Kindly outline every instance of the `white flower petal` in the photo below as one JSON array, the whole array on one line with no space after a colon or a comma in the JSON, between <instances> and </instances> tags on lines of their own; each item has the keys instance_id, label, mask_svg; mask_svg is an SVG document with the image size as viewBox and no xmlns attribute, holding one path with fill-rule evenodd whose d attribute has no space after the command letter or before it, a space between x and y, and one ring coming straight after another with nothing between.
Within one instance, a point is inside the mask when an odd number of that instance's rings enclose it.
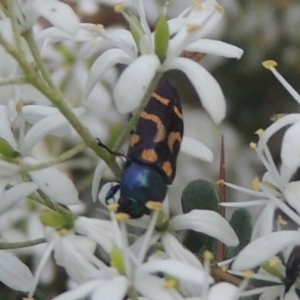
<instances>
[{"instance_id":1,"label":"white flower petal","mask_svg":"<svg viewBox=\"0 0 300 300\"><path fill-rule=\"evenodd\" d=\"M29 4L26 8L25 14L28 27L32 27L37 20L41 16L48 20L54 26L71 34L75 34L78 29L79 25L79 19L75 13L70 6L66 4L61 2L48 0L43 2L34 2Z\"/></svg>"},{"instance_id":2,"label":"white flower petal","mask_svg":"<svg viewBox=\"0 0 300 300\"><path fill-rule=\"evenodd\" d=\"M213 155L212 151L201 142L193 138L188 137L184 135L181 146L180 151L184 153L194 157L205 161L212 162L213 160Z\"/></svg>"},{"instance_id":3,"label":"white flower petal","mask_svg":"<svg viewBox=\"0 0 300 300\"><path fill-rule=\"evenodd\" d=\"M188 45L185 50L193 52L199 52L204 53L231 58L235 58L239 59L243 54L244 51L240 48L230 44L221 41L206 39L201 39Z\"/></svg>"},{"instance_id":4,"label":"white flower petal","mask_svg":"<svg viewBox=\"0 0 300 300\"><path fill-rule=\"evenodd\" d=\"M281 285L277 285L275 286L269 286L266 290L266 291L262 293L262 294L259 298L259 300L267 300L274 299L274 300L281 296L283 292L283 286ZM294 299L296 300L299 299L298 296ZM286 297L284 297L285 300L289 299Z\"/></svg>"},{"instance_id":5,"label":"white flower petal","mask_svg":"<svg viewBox=\"0 0 300 300\"><path fill-rule=\"evenodd\" d=\"M120 49L110 49L105 52L99 57L96 59L91 68L89 74L87 81L86 86L84 93L84 98L86 99L100 79L106 74L108 70L119 63L124 64L130 64L132 61L132 59L127 53Z\"/></svg>"},{"instance_id":6,"label":"white flower petal","mask_svg":"<svg viewBox=\"0 0 300 300\"><path fill-rule=\"evenodd\" d=\"M300 215L300 201L299 203L300 195L300 181L289 182L288 184L283 192L283 194L290 206L292 206Z\"/></svg>"},{"instance_id":7,"label":"white flower petal","mask_svg":"<svg viewBox=\"0 0 300 300\"><path fill-rule=\"evenodd\" d=\"M172 259L178 260L179 261L184 262L192 266L196 267L200 269L204 269L203 268L199 260L190 251L183 247L181 243L179 242L175 236L167 232L161 237L161 243L162 241L163 248L167 255Z\"/></svg>"},{"instance_id":8,"label":"white flower petal","mask_svg":"<svg viewBox=\"0 0 300 300\"><path fill-rule=\"evenodd\" d=\"M294 138L300 136L300 122L298 122L293 125L285 132L282 143L281 152L281 161L282 159L281 173L284 178L290 178L300 165L300 139Z\"/></svg>"},{"instance_id":9,"label":"white flower petal","mask_svg":"<svg viewBox=\"0 0 300 300\"><path fill-rule=\"evenodd\" d=\"M41 190L50 198L55 201L62 204L66 205L79 204L78 192L74 184L64 173L53 167L50 167L42 170L30 171L29 173L34 183L36 183ZM31 165L35 165L39 163L38 161L29 157L24 158L24 163Z\"/></svg>"},{"instance_id":10,"label":"white flower petal","mask_svg":"<svg viewBox=\"0 0 300 300\"><path fill-rule=\"evenodd\" d=\"M237 287L229 283L225 282L221 282L213 286L209 291L207 298L207 300L220 300L218 299L227 300L232 300L237 299L235 296L237 295L238 289Z\"/></svg>"},{"instance_id":11,"label":"white flower petal","mask_svg":"<svg viewBox=\"0 0 300 300\"><path fill-rule=\"evenodd\" d=\"M33 125L45 118L52 115L60 113L59 112L59 110L57 108L53 107L37 105L27 105L22 108L22 112L21 116L29 123L32 125Z\"/></svg>"},{"instance_id":12,"label":"white flower petal","mask_svg":"<svg viewBox=\"0 0 300 300\"><path fill-rule=\"evenodd\" d=\"M38 122L32 127L28 131L25 137L22 147L21 151L24 155L29 153L35 144L43 139L46 135L53 134L59 136L70 136L72 132L72 128L68 121L60 112L56 114L52 114ZM85 111L85 109L81 107L73 110L76 115L78 116L82 115Z\"/></svg>"},{"instance_id":13,"label":"white flower petal","mask_svg":"<svg viewBox=\"0 0 300 300\"><path fill-rule=\"evenodd\" d=\"M300 233L293 231L284 231L268 234L270 235L265 235L253 241L242 250L237 257L232 266L232 270L243 270L252 268L258 265L271 258L286 247L300 245Z\"/></svg>"},{"instance_id":14,"label":"white flower petal","mask_svg":"<svg viewBox=\"0 0 300 300\"><path fill-rule=\"evenodd\" d=\"M125 277L121 276L119 276L113 278L109 280L104 280L100 283L102 283L99 287L93 294L91 298L91 300L105 299L114 300L123 300L126 295L127 290L129 285L128 281Z\"/></svg>"},{"instance_id":15,"label":"white flower petal","mask_svg":"<svg viewBox=\"0 0 300 300\"><path fill-rule=\"evenodd\" d=\"M10 253L4 251L0 251L0 280L6 285L13 289L25 292L28 292L31 288L34 279L32 274L27 266L20 261L20 260Z\"/></svg>"},{"instance_id":16,"label":"white flower petal","mask_svg":"<svg viewBox=\"0 0 300 300\"><path fill-rule=\"evenodd\" d=\"M17 174L20 170L20 166L13 163L10 163L3 160L0 160L0 175L2 178L9 177L10 177Z\"/></svg>"},{"instance_id":17,"label":"white flower petal","mask_svg":"<svg viewBox=\"0 0 300 300\"><path fill-rule=\"evenodd\" d=\"M63 266L70 277L73 280L77 283L81 283L97 273L98 270L93 263L90 262L83 254L78 251L73 243L67 238L63 238L57 244L54 249L54 257L58 265ZM81 247L80 243L77 247Z\"/></svg>"},{"instance_id":18,"label":"white flower petal","mask_svg":"<svg viewBox=\"0 0 300 300\"><path fill-rule=\"evenodd\" d=\"M220 205L226 207L249 207L259 205L265 205L270 202L268 201L270 200L250 200L252 201L235 202L223 202L218 205Z\"/></svg>"},{"instance_id":19,"label":"white flower petal","mask_svg":"<svg viewBox=\"0 0 300 300\"><path fill-rule=\"evenodd\" d=\"M274 202L268 201L267 205L264 207L256 221L255 225L252 232L251 240L253 240L261 236L263 236L271 233L273 229L273 223L275 210L277 207Z\"/></svg>"},{"instance_id":20,"label":"white flower petal","mask_svg":"<svg viewBox=\"0 0 300 300\"><path fill-rule=\"evenodd\" d=\"M18 85L18 87L20 90L22 94L22 101L24 98L24 102L30 103L34 103L40 105L40 106L43 105L47 106L51 105L51 101L41 92L35 87L33 85L25 83Z\"/></svg>"},{"instance_id":21,"label":"white flower petal","mask_svg":"<svg viewBox=\"0 0 300 300\"><path fill-rule=\"evenodd\" d=\"M78 217L75 223L75 228L76 232L92 239L102 246L105 251L109 253L111 252L114 245L114 239L112 231L112 225L110 221L94 219L83 217Z\"/></svg>"},{"instance_id":22,"label":"white flower petal","mask_svg":"<svg viewBox=\"0 0 300 300\"><path fill-rule=\"evenodd\" d=\"M6 106L2 105L0 105L0 137L6 140L11 146L14 150L18 150L16 141L11 130L11 125L8 118L8 112Z\"/></svg>"},{"instance_id":23,"label":"white flower petal","mask_svg":"<svg viewBox=\"0 0 300 300\"><path fill-rule=\"evenodd\" d=\"M6 211L14 205L14 204L30 195L31 193L35 191L38 187L35 183L31 182L23 182L13 187L6 191L1 195L0 204L0 214L1 214Z\"/></svg>"},{"instance_id":24,"label":"white flower petal","mask_svg":"<svg viewBox=\"0 0 300 300\"><path fill-rule=\"evenodd\" d=\"M234 231L226 220L216 212L209 210L193 210L188 213L180 215L173 217L170 221L170 226L175 230L183 230L188 229L204 233L218 239L219 240L224 243L228 246L237 246L239 242L238 238Z\"/></svg>"},{"instance_id":25,"label":"white flower petal","mask_svg":"<svg viewBox=\"0 0 300 300\"><path fill-rule=\"evenodd\" d=\"M104 172L107 167L106 163L103 161L101 161L97 166L94 173L92 184L92 198L93 202L96 202L98 198L98 194L100 183L101 180Z\"/></svg>"},{"instance_id":26,"label":"white flower petal","mask_svg":"<svg viewBox=\"0 0 300 300\"><path fill-rule=\"evenodd\" d=\"M209 72L200 65L193 61L189 59L178 57L169 63L167 67L168 70L173 69L178 69L185 73L188 78L194 87L200 99L203 106L209 114L215 123L218 124L224 119L226 112L226 105L223 93L218 83Z\"/></svg>"},{"instance_id":27,"label":"white flower petal","mask_svg":"<svg viewBox=\"0 0 300 300\"><path fill-rule=\"evenodd\" d=\"M183 262L200 270L204 270L199 260L190 251L183 247L181 243L177 239L175 236L166 232L162 237L161 240L164 250L169 258L177 260ZM181 280L181 287L185 294L192 296L198 296L201 292L202 287L198 284L193 284L186 280Z\"/></svg>"},{"instance_id":28,"label":"white flower petal","mask_svg":"<svg viewBox=\"0 0 300 300\"><path fill-rule=\"evenodd\" d=\"M91 294L93 290L94 290L99 286L100 280L90 280L80 285L76 288L75 289L64 293L58 296L53 298L52 300L77 300L82 299Z\"/></svg>"},{"instance_id":29,"label":"white flower petal","mask_svg":"<svg viewBox=\"0 0 300 300\"><path fill-rule=\"evenodd\" d=\"M81 28L78 29L75 35L74 34L70 34L65 31L58 29L60 28L54 27L50 27L43 30L36 35L37 40L39 44L40 45L44 47L47 43L48 42L54 43L66 40L73 40L78 42L82 42L89 41L93 39L93 35L87 30L85 30ZM44 43L46 39L48 39L47 40L46 44ZM91 26L95 26L94 24Z\"/></svg>"},{"instance_id":30,"label":"white flower petal","mask_svg":"<svg viewBox=\"0 0 300 300\"><path fill-rule=\"evenodd\" d=\"M183 300L183 299L177 291L173 289L169 289L165 287L165 280L154 276L143 276L141 277L137 277L135 281L135 286L139 293L146 297L147 300Z\"/></svg>"},{"instance_id":31,"label":"white flower petal","mask_svg":"<svg viewBox=\"0 0 300 300\"><path fill-rule=\"evenodd\" d=\"M130 112L137 108L144 96L147 91L148 87L160 65L160 61L156 55L142 55L137 59L129 66L124 70L119 79L113 93L117 109L121 114L125 114Z\"/></svg>"},{"instance_id":32,"label":"white flower petal","mask_svg":"<svg viewBox=\"0 0 300 300\"><path fill-rule=\"evenodd\" d=\"M172 259L167 259L163 260L152 260L143 264L137 272L137 276L141 276L158 272L162 272L175 277L181 280L181 279L192 283L199 284L203 283L207 274L202 270L185 263Z\"/></svg>"}]
</instances>

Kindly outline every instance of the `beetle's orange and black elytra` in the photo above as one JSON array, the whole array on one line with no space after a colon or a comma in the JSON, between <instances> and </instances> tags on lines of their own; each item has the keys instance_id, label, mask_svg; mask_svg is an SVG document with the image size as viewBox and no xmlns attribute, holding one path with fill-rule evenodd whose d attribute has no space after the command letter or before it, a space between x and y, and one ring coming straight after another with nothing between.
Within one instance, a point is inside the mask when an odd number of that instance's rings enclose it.
<instances>
[{"instance_id":1,"label":"beetle's orange and black elytra","mask_svg":"<svg viewBox=\"0 0 300 300\"><path fill-rule=\"evenodd\" d=\"M174 179L176 171L176 162L182 139L183 133L183 115L180 100L175 89L167 80L161 81L142 114L137 123L135 132L131 139L130 146L128 152L128 157L132 159L152 166L162 173L165 180L166 184L171 184ZM143 153L150 150L157 154L157 160L153 161L151 155L149 160ZM138 142L133 142L132 140L136 141L135 135L139 136Z\"/></svg>"},{"instance_id":2,"label":"beetle's orange and black elytra","mask_svg":"<svg viewBox=\"0 0 300 300\"><path fill-rule=\"evenodd\" d=\"M173 182L176 172L176 162L182 140L183 132L183 116L180 101L176 90L168 80L162 80L156 89L143 112L142 112L132 133L123 174L119 185L111 188L106 196L106 201L113 199L117 191L120 190L120 197L118 201L119 206L118 211L127 213L133 218L138 218L150 212L146 205L148 201L163 202L167 191L167 186Z\"/></svg>"}]
</instances>

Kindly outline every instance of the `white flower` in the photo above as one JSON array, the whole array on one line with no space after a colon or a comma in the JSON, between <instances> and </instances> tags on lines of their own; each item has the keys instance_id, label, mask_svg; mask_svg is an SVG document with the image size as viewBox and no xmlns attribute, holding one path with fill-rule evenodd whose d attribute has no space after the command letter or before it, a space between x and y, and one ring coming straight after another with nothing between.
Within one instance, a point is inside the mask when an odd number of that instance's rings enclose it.
<instances>
[{"instance_id":1,"label":"white flower","mask_svg":"<svg viewBox=\"0 0 300 300\"><path fill-rule=\"evenodd\" d=\"M279 252L285 248L291 246L300 245L300 233L295 231L279 231L265 235L253 241L244 248L239 254L233 264L232 267L233 270L243 270L255 267L273 257Z\"/></svg>"},{"instance_id":2,"label":"white flower","mask_svg":"<svg viewBox=\"0 0 300 300\"><path fill-rule=\"evenodd\" d=\"M248 291L245 291L241 294L244 296L248 296L255 295L259 294L259 300L275 300L279 299L292 300L299 299L295 290L295 286L289 287L288 291L286 291L286 280L285 267L282 262L277 256L265 263L252 277L255 281L259 281L259 287L254 288ZM245 273L238 271L229 271L229 273L234 275L244 277Z\"/></svg>"},{"instance_id":3,"label":"white flower","mask_svg":"<svg viewBox=\"0 0 300 300\"><path fill-rule=\"evenodd\" d=\"M220 215L213 211L203 210L192 210L191 212L184 214L172 217L168 221L167 216L162 225L161 231L157 230L151 237L147 236L147 233L139 238L131 247L138 257L143 257L143 254L150 245L160 239L163 249L168 257L194 267L199 270L204 271L203 267L197 258L179 242L175 232L188 229L191 230L204 233L218 239L229 246L236 246L238 243L238 239L235 233L226 220L221 217ZM200 296L203 289L202 285L196 285L187 280L181 279L181 285L184 293L190 296ZM149 228L152 225L148 225Z\"/></svg>"},{"instance_id":4,"label":"white flower","mask_svg":"<svg viewBox=\"0 0 300 300\"><path fill-rule=\"evenodd\" d=\"M24 1L18 0L13 2L14 9L14 13L18 20L21 31L30 30L36 24L39 17L42 17L49 21L54 27L61 30L67 34L74 35L77 31L79 27L79 19L69 5L55 0L50 0L46 3L42 3L39 1L32 0ZM16 79L22 78L23 73L17 61L0 46L1 61L0 66L0 79L13 81ZM2 17L6 14L1 10L2 19L0 22L0 32L6 42L7 42L13 46L16 46L11 20L8 18ZM12 97L14 90L13 88L15 84L8 84L8 85L0 87L0 102L6 102ZM33 63L33 59L30 51L23 37L21 37L21 42L25 57L29 63ZM25 92L37 95L40 94L32 85L22 83L20 85Z\"/></svg>"},{"instance_id":5,"label":"white flower","mask_svg":"<svg viewBox=\"0 0 300 300\"><path fill-rule=\"evenodd\" d=\"M97 243L108 253L110 253L114 245L111 222L103 220L91 219L84 217L78 217L74 223L74 229L62 229L57 231L53 228L47 227L45 230L45 234L48 244L44 254L35 273L35 282L29 294L29 298L33 296L37 284L39 280L44 267L51 253L54 252L54 257L57 264L65 268L71 279L77 283L81 283L94 276L103 268L107 268L104 263L93 255Z\"/></svg>"},{"instance_id":6,"label":"white flower","mask_svg":"<svg viewBox=\"0 0 300 300\"><path fill-rule=\"evenodd\" d=\"M256 191L252 191L227 183L225 184L240 191L259 197L257 200L241 203L222 203L223 206L242 206L265 205L257 221L253 230L252 239L262 235L271 233L273 229L273 219L276 208L279 208L296 223L300 226L300 206L298 201L300 193L300 181L290 181L295 172L300 167L300 144L297 138L300 133L300 114L293 113L282 117L276 121L264 131L258 129L259 140L258 144L254 146L258 157L265 167L267 171L263 177L262 182L256 182ZM279 169L276 166L268 146L268 142L272 136L287 125L291 125L286 131L284 135L281 147L281 165ZM299 104L300 102L300 96L282 77L275 69L276 63L272 61L265 61L264 66L271 70Z\"/></svg>"},{"instance_id":7,"label":"white flower","mask_svg":"<svg viewBox=\"0 0 300 300\"><path fill-rule=\"evenodd\" d=\"M182 281L201 286L207 282L211 282L211 278L205 278L208 276L203 270L175 259L168 258L164 259L158 259L157 257L147 261L146 254L149 244L146 240L140 243L141 249L138 253L131 247L128 247L126 226L124 222L117 223L114 213L111 213L111 218L110 227L113 232L114 244L113 249L109 251L112 267L109 268L104 265L95 273L91 273L90 277L76 288L55 298L55 300L78 299L88 295L93 299L98 299L99 295L105 295L108 293L112 293L109 299L123 299L129 291L129 286L142 296L148 299L171 299L175 296L179 299L183 299L180 294L172 285L168 286L167 280L159 277L156 274L164 273L176 278L181 282ZM147 229L146 236L151 238L157 217L158 213L156 211ZM87 220L82 220L82 224L86 221Z\"/></svg>"},{"instance_id":8,"label":"white flower","mask_svg":"<svg viewBox=\"0 0 300 300\"><path fill-rule=\"evenodd\" d=\"M222 15L221 10L215 1L208 1L192 6L187 9L177 18L169 21L168 26L173 39L170 39L168 49L162 63L156 52L157 50L154 38L146 21L144 7L142 1L137 0L133 2L138 12L140 27L134 29L139 31L139 44L134 43L134 36L129 32L125 35L123 30L119 30L119 33L112 37L99 27L99 35L108 40L114 48L108 50L96 60L92 66L85 93L85 97L89 94L98 81L109 68L119 63L127 64L129 65L122 74L114 90L114 97L118 109L120 113L125 113L130 112L136 108L145 94L151 81L152 81L156 72L165 72L172 69L178 69L184 72L193 85L201 100L203 105L215 122L218 123L225 117L225 102L223 94L220 87L213 77L202 67L195 62L185 58L178 57L183 50L188 50L189 45L195 51L210 53L239 58L242 54L242 50L236 47L215 41L209 40L201 41L203 36L207 35L218 22ZM128 94L128 86L132 87ZM129 22L134 22L125 14L129 18Z\"/></svg>"},{"instance_id":9,"label":"white flower","mask_svg":"<svg viewBox=\"0 0 300 300\"><path fill-rule=\"evenodd\" d=\"M0 177L1 182L4 186L9 183L14 186L3 192L0 204L0 213L2 213L19 201L25 198L39 188L54 201L67 205L75 204L79 203L78 192L71 180L65 174L54 167L50 167L46 169L33 171L28 171L33 182L22 182L21 173L22 172L21 165L18 165L0 160L0 164L4 170L8 171ZM28 164L28 166L34 166L40 162L30 157L26 157L26 153L30 151L33 146L49 133L55 133L55 130L62 129L71 127L60 113L53 114L49 117L44 118L31 127L23 139L21 138L18 144L11 131L12 124L8 110L4 105L0 105L0 137L5 139L14 150L25 156L22 160L24 164ZM22 132L25 127L24 119L30 119L30 111L33 118L38 119L45 115L40 114L41 111L49 113L53 108L29 107L24 114L21 114L20 129Z\"/></svg>"}]
</instances>

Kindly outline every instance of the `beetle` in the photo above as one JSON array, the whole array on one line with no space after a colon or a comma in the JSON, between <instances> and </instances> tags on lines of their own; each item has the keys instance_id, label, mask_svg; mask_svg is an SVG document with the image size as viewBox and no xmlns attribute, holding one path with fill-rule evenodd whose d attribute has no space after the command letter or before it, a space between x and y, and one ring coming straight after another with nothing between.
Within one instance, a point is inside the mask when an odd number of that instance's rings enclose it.
<instances>
[{"instance_id":1,"label":"beetle","mask_svg":"<svg viewBox=\"0 0 300 300\"><path fill-rule=\"evenodd\" d=\"M299 276L300 272L300 246L295 246L290 255L288 260L286 264L286 272L285 289L284 294L285 294L289 291L291 287L295 282Z\"/></svg>"},{"instance_id":2,"label":"beetle","mask_svg":"<svg viewBox=\"0 0 300 300\"><path fill-rule=\"evenodd\" d=\"M176 163L182 140L183 134L183 115L180 100L177 92L174 86L167 79L161 80L145 108L141 114L131 135L129 147L127 154L127 160L124 165L123 172L120 183L109 190L105 198L106 203L115 196L118 191L120 191L120 197L118 200L118 212L122 212L126 213L132 218L139 218L151 212L145 205L149 201L163 202L167 192L168 186L173 182L176 172Z\"/></svg>"}]
</instances>

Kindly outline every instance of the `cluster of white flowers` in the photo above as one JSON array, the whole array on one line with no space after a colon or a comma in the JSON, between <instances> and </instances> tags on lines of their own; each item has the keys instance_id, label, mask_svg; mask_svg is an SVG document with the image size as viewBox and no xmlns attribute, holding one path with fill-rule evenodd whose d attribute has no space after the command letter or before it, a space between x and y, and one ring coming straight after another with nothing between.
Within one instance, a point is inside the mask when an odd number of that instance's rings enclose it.
<instances>
[{"instance_id":1,"label":"cluster of white flowers","mask_svg":"<svg viewBox=\"0 0 300 300\"><path fill-rule=\"evenodd\" d=\"M250 201L237 203L223 203L222 205L230 207L242 207L261 206L262 208L254 226L250 243L239 254L231 267L238 272L231 273L242 275L238 270L246 270L260 265L261 267L254 278L268 282L273 282L273 287L268 285L243 293L247 295L261 294L260 299L276 299L280 297L286 299L298 299L295 282L298 276L299 263L296 259L299 250L297 246L293 252L293 247L300 245L300 235L298 231L300 223L299 195L300 187L300 182L295 174L300 165L299 155L300 151L300 145L297 137L300 132L300 115L295 113L278 116L274 122L265 130L260 129L256 132L259 137L258 143L251 143L250 147L255 150L259 159L267 170L260 181L257 177L253 181L253 190L245 189L230 183L224 183L229 187L256 197L257 198ZM279 169L275 163L267 143L278 131L289 126L285 132L282 140L280 156L281 160ZM276 70L277 63L273 61L266 61L262 64L272 72L297 102L300 104L300 96Z\"/></svg>"},{"instance_id":2,"label":"cluster of white flowers","mask_svg":"<svg viewBox=\"0 0 300 300\"><path fill-rule=\"evenodd\" d=\"M238 246L239 239L230 225L219 213L209 210L195 209L183 214L179 203L180 197L165 199L163 207L152 205L150 216L145 216L140 220L128 220L128 215L115 212L114 205L109 205L109 215L105 219L83 216L85 209L78 188L70 178L69 170L76 167L89 168L98 162L92 150L101 158L92 180L91 197L95 202L106 193L105 185L99 193L100 183L107 166L119 177L120 169L114 156L98 145L96 137L102 140L109 137L111 127L120 120L122 115L141 110L165 72L176 69L184 73L193 86L204 108L215 124L221 123L226 115L226 102L220 86L210 73L197 62L182 56L182 52L202 53L240 59L244 51L238 47L206 38L220 22L224 9L214 0L178 2L163 7L153 0L103 1L72 1L79 11L93 11L99 3L115 5L115 9L128 22L130 30L120 27L105 28L100 24L82 23L71 6L61 1L7 0L0 3L0 263L0 281L9 287L27 294L27 299L34 299L38 284L52 279L49 257L53 255L55 264L64 268L73 287L64 293L53 296L55 300L106 299L140 299L159 300L163 299L234 300L251 293L282 294L282 281L270 277L262 266L257 278L281 284L275 290L270 286L249 292L245 291L249 282L248 277L236 284L235 276L244 275L237 271L259 265L285 247L300 244L300 234L294 231L274 232L273 223L275 211L279 207L295 224L300 224L298 197L298 182L289 182L300 163L299 157L300 145L295 138L299 130L299 114L284 116L263 132L259 132L260 140L254 147L267 170L258 192L250 192L261 199L243 205L265 205L253 230L253 240L237 257L230 272L217 267L224 282L216 283L211 267L212 254L204 252L202 261L181 243L181 232L188 230L208 235L229 247ZM184 135L181 151L205 161L213 161L213 152L199 141ZM284 126L293 124L284 135L281 154L282 166L278 172L266 143L272 135ZM19 258L22 253L36 257L32 271ZM126 140L134 125L126 128L118 142L118 150ZM116 65L126 65L119 77ZM128 233L128 224L138 229ZM176 3L181 12L175 17ZM292 91L298 102L300 97ZM278 76L273 66L269 68ZM85 158L76 158L83 153ZM66 145L71 149L64 152ZM291 292L295 297L295 288ZM281 229L279 222L276 229Z\"/></svg>"}]
</instances>

